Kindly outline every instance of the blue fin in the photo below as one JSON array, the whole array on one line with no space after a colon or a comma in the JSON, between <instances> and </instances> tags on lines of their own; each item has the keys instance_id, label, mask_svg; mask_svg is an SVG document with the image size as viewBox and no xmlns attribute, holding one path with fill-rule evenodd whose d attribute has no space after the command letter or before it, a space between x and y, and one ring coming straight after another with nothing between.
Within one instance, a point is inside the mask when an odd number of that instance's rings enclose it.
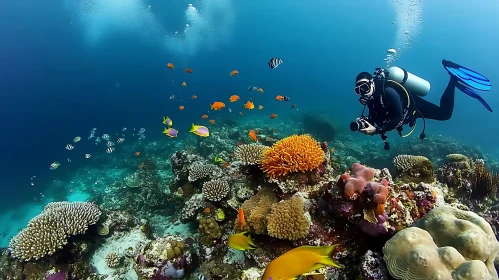
<instances>
[{"instance_id":1,"label":"blue fin","mask_svg":"<svg viewBox=\"0 0 499 280\"><path fill-rule=\"evenodd\" d=\"M485 91L489 91L491 88L491 83L489 79L482 75L470 69L457 64L446 60L441 60L444 67L449 73L450 75L454 76L460 80L464 84L475 89Z\"/></svg>"},{"instance_id":2,"label":"blue fin","mask_svg":"<svg viewBox=\"0 0 499 280\"><path fill-rule=\"evenodd\" d=\"M476 99L482 103L482 104L488 111L493 112L492 109L482 97L476 92L470 88L458 82L455 87L464 93Z\"/></svg>"}]
</instances>

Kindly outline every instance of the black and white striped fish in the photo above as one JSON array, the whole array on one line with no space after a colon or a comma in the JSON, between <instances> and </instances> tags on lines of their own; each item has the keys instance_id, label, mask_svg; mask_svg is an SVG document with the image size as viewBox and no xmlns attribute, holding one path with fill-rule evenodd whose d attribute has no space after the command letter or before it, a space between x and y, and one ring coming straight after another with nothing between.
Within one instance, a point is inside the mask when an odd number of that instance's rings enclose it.
<instances>
[{"instance_id":1,"label":"black and white striped fish","mask_svg":"<svg viewBox=\"0 0 499 280\"><path fill-rule=\"evenodd\" d=\"M114 144L112 141L107 141L106 145L107 147L111 147L115 145Z\"/></svg>"},{"instance_id":2,"label":"black and white striped fish","mask_svg":"<svg viewBox=\"0 0 499 280\"><path fill-rule=\"evenodd\" d=\"M283 62L280 58L274 57L275 58L271 58L268 64L271 69L277 68L279 65L283 63Z\"/></svg>"},{"instance_id":3,"label":"black and white striped fish","mask_svg":"<svg viewBox=\"0 0 499 280\"><path fill-rule=\"evenodd\" d=\"M85 154L85 158L87 158L87 159L91 157L91 154Z\"/></svg>"},{"instance_id":4,"label":"black and white striped fish","mask_svg":"<svg viewBox=\"0 0 499 280\"><path fill-rule=\"evenodd\" d=\"M119 144L123 143L125 139L123 138L118 138L117 141L118 145Z\"/></svg>"},{"instance_id":5,"label":"black and white striped fish","mask_svg":"<svg viewBox=\"0 0 499 280\"><path fill-rule=\"evenodd\" d=\"M199 280L205 280L206 279L203 274L199 274L197 278Z\"/></svg>"},{"instance_id":6,"label":"black and white striped fish","mask_svg":"<svg viewBox=\"0 0 499 280\"><path fill-rule=\"evenodd\" d=\"M106 153L112 153L113 152L115 148L113 147L109 147L106 149Z\"/></svg>"},{"instance_id":7,"label":"black and white striped fish","mask_svg":"<svg viewBox=\"0 0 499 280\"><path fill-rule=\"evenodd\" d=\"M74 148L75 147L71 144L67 144L66 147L67 150L73 150Z\"/></svg>"}]
</instances>

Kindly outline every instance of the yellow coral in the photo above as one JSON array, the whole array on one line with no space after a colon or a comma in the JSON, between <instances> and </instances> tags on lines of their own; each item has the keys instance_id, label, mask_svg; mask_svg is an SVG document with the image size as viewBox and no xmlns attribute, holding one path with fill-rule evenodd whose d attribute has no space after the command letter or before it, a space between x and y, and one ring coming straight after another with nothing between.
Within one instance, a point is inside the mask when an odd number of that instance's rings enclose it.
<instances>
[{"instance_id":1,"label":"yellow coral","mask_svg":"<svg viewBox=\"0 0 499 280\"><path fill-rule=\"evenodd\" d=\"M277 202L277 198L271 189L267 188L264 188L255 195L248 200L245 201L242 206L247 223L255 233L260 234L265 233L267 227L266 216L270 211L271 207L273 203ZM236 228L242 226L237 224L240 221L236 221Z\"/></svg>"},{"instance_id":2,"label":"yellow coral","mask_svg":"<svg viewBox=\"0 0 499 280\"><path fill-rule=\"evenodd\" d=\"M261 159L259 163L262 170L272 178L276 179L287 174L297 172L304 172L312 170L318 167L325 159L324 153L321 148L320 144L308 135L293 135L277 142L270 148L264 151Z\"/></svg>"},{"instance_id":3,"label":"yellow coral","mask_svg":"<svg viewBox=\"0 0 499 280\"><path fill-rule=\"evenodd\" d=\"M304 204L302 198L294 197L290 199L276 203L273 205L270 213L267 218L267 228L269 235L280 239L295 240L302 238L309 232L310 222L305 215L304 210Z\"/></svg>"}]
</instances>

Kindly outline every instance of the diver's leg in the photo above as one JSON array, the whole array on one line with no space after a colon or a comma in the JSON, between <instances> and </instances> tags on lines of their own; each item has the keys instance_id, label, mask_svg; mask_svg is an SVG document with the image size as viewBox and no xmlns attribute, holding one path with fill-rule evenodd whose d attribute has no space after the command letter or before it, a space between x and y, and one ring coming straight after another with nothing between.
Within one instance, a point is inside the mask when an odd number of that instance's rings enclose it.
<instances>
[{"instance_id":1,"label":"diver's leg","mask_svg":"<svg viewBox=\"0 0 499 280\"><path fill-rule=\"evenodd\" d=\"M452 115L454 107L455 91L455 87L457 83L457 79L455 77L451 77L447 87L441 97L440 102L440 107L419 97L415 96L416 100L415 99L416 106L418 110L423 116L417 115L418 118L425 117L423 118L444 121L450 119Z\"/></svg>"}]
</instances>

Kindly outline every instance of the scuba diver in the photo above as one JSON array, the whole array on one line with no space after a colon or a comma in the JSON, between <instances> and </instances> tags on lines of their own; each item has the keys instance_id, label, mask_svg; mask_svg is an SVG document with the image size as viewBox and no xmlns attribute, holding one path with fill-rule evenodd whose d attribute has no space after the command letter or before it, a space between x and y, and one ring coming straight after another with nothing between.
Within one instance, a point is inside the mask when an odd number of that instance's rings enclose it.
<instances>
[{"instance_id":1,"label":"scuba diver","mask_svg":"<svg viewBox=\"0 0 499 280\"><path fill-rule=\"evenodd\" d=\"M387 140L386 132L396 129L401 137L407 137L413 133L418 118L423 119L423 128L420 138L423 142L425 138L426 119L445 121L451 118L454 107L455 88L480 101L485 108L491 112L491 108L485 101L474 89L485 91L490 90L491 86L489 79L470 69L446 60L442 60L443 65L450 75L450 80L440 100L439 106L429 102L422 98L429 92L430 88L429 82L399 67L391 67L387 70L376 68L373 76L367 72L362 72L357 75L354 91L359 97L359 101L364 107L360 117L350 124L350 130L359 131L367 135L379 134L383 141L385 150L391 149ZM402 134L403 124L408 124L411 129L406 135ZM366 107L370 110L368 116L363 115Z\"/></svg>"}]
</instances>

